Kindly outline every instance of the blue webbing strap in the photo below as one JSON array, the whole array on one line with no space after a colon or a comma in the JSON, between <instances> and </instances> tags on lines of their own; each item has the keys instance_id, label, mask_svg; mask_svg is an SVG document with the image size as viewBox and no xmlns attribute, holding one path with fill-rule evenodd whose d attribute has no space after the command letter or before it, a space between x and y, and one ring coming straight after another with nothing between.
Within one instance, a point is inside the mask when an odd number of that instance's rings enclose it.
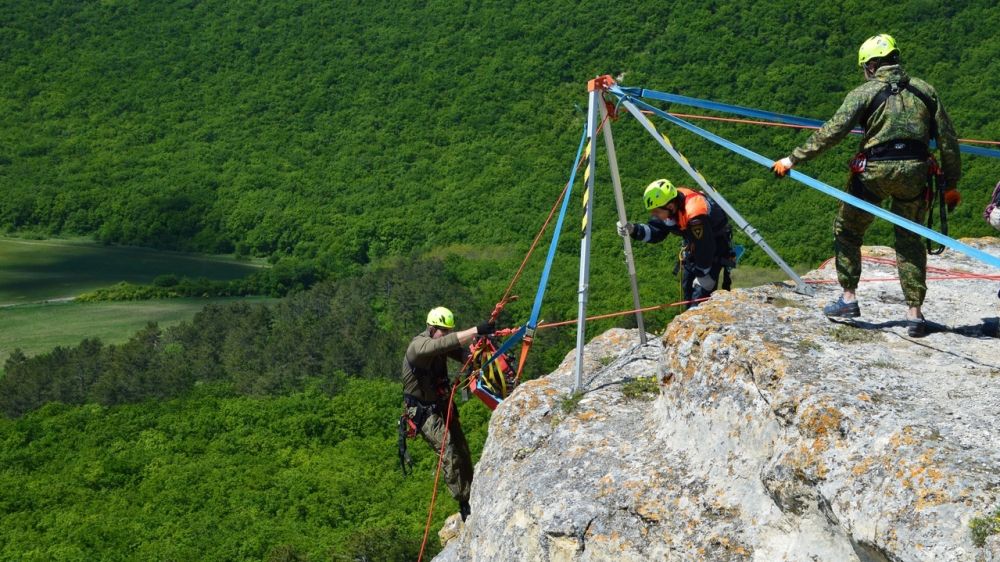
<instances>
[{"instance_id":1,"label":"blue webbing strap","mask_svg":"<svg viewBox=\"0 0 1000 562\"><path fill-rule=\"evenodd\" d=\"M731 113L771 121L803 126L821 126L823 121L767 111L716 102L640 88L620 87L621 93L633 99L639 97L672 103L709 110Z\"/></svg>"},{"instance_id":2,"label":"blue webbing strap","mask_svg":"<svg viewBox=\"0 0 1000 562\"><path fill-rule=\"evenodd\" d=\"M618 86L621 93L633 99L639 97L672 103L709 110L724 112L776 122L809 127L821 127L824 122L819 120L761 110L706 100L641 88ZM964 153L995 158L1000 158L1000 150L992 149L983 147L960 144L960 151ZM857 134L861 134L861 129L856 129L851 132ZM935 144L932 140L931 149L936 149Z\"/></svg>"},{"instance_id":3,"label":"blue webbing strap","mask_svg":"<svg viewBox=\"0 0 1000 562\"><path fill-rule=\"evenodd\" d=\"M806 185L912 232L995 267L1000 268L1000 258L964 244L886 210L826 184L799 172L793 170L789 173L790 177ZM629 96L620 87L612 86L609 91L619 97L626 98L638 107L653 112L666 120L768 168L772 165L773 161L743 147L671 115L653 106Z\"/></svg>"},{"instance_id":4,"label":"blue webbing strap","mask_svg":"<svg viewBox=\"0 0 1000 562\"><path fill-rule=\"evenodd\" d=\"M588 130L585 124L567 188L556 223L536 295L530 317L527 323L505 341L496 352L482 367L484 369L524 337L528 329L534 330L537 326L537 321L555 254L568 204L584 147L586 143Z\"/></svg>"},{"instance_id":5,"label":"blue webbing strap","mask_svg":"<svg viewBox=\"0 0 1000 562\"><path fill-rule=\"evenodd\" d=\"M569 187L562 203L561 209L556 224L541 277L539 282L538 289L529 320L526 326L530 329L534 329L537 325L537 320L542 303L544 294L560 235L564 217L567 209L570 196L586 141L588 132L585 124L569 181Z\"/></svg>"}]
</instances>

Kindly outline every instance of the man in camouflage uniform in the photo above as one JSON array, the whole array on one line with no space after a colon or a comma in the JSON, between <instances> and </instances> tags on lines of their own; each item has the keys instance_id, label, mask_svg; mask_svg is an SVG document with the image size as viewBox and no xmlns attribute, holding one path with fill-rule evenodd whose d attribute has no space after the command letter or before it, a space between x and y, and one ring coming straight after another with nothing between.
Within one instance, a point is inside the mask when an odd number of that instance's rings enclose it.
<instances>
[{"instance_id":1,"label":"man in camouflage uniform","mask_svg":"<svg viewBox=\"0 0 1000 562\"><path fill-rule=\"evenodd\" d=\"M941 169L945 182L945 200L950 210L961 201L956 186L961 175L959 147L953 126L933 87L920 79L909 77L899 63L899 52L892 37L882 34L869 38L859 49L859 64L864 70L867 82L850 92L835 115L789 156L774 163L772 168L778 177L783 177L797 163L811 159L838 143L857 125L865 127L859 153L851 163L850 193L875 205L891 197L891 212L918 223L923 222L927 208L926 192L931 162L928 142L936 137L941 158ZM855 292L861 276L861 247L864 235L875 216L842 202L834 224L836 268L843 295L823 310L830 317L857 317L861 314ZM926 325L921 310L926 292L926 255L920 236L897 226L895 230L895 244L900 282L909 309L906 317L908 332L913 338L925 335Z\"/></svg>"},{"instance_id":2,"label":"man in camouflage uniform","mask_svg":"<svg viewBox=\"0 0 1000 562\"><path fill-rule=\"evenodd\" d=\"M447 361L449 357L462 363L468 354L467 347L477 335L488 335L495 331L494 324L488 323L454 333L454 316L448 308L438 307L431 310L427 317L427 329L413 338L406 351L402 367L403 390L407 416L422 437L436 453L440 453L442 442L447 438L442 464L446 484L459 505L463 522L470 513L469 499L473 474L473 466L468 445L459 421L458 411L451 399ZM445 428L450 408L450 422Z\"/></svg>"}]
</instances>

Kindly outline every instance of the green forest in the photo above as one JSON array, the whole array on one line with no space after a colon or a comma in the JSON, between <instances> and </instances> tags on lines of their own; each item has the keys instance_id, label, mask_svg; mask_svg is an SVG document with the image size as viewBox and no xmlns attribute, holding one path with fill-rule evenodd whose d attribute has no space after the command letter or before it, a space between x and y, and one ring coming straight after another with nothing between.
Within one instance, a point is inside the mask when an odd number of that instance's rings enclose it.
<instances>
[{"instance_id":1,"label":"green forest","mask_svg":"<svg viewBox=\"0 0 1000 562\"><path fill-rule=\"evenodd\" d=\"M961 138L1000 140L1000 119L994 109L1000 71L1000 12L991 1L865 3L788 0L747 3L682 0L662 2L356 2L179 0L3 1L0 23L0 233L24 237L88 237L103 243L266 259L272 266L244 279L212 282L167 275L148 285L110 285L90 292L82 301L249 294L285 297L269 307L239 303L207 307L190 321L164 328L151 324L120 345L93 338L33 355L12 351L0 380L0 560L415 560L432 485L433 456L420 441L411 441L418 470L404 480L395 461L395 424L401 410L398 379L402 352L432 306L450 306L462 328L483 322L511 279L567 180L585 118L587 79L610 73L623 84L819 119L831 116L847 92L862 82L856 48L879 31L896 37L907 72L934 84ZM835 201L669 125L657 123L675 145L791 265L803 271L831 256ZM603 149L598 161L589 310L595 314L632 308ZM656 177L694 185L633 119L612 122L630 220L644 220L641 189ZM576 317L581 191L577 185L555 260L541 319L566 320ZM961 206L948 218L953 237L990 235L979 214L1000 174L1000 160L964 156ZM635 245L640 290L645 306L679 300L673 266L679 245L672 239L662 245ZM700 121L701 126L769 157L781 158L808 137L808 131ZM539 332L526 372L530 378L549 372L575 344L573 327ZM542 267L547 234L526 269L500 325L510 327L526 320ZM849 141L798 170L835 186L843 186L854 143ZM485 439L489 411L475 400L462 405L462 416L476 459ZM740 234L745 266L769 267L769 258ZM891 225L876 223L865 242L890 244ZM647 326L659 332L678 310L648 314ZM635 321L626 317L587 325L591 334ZM456 508L443 496L433 530Z\"/></svg>"}]
</instances>

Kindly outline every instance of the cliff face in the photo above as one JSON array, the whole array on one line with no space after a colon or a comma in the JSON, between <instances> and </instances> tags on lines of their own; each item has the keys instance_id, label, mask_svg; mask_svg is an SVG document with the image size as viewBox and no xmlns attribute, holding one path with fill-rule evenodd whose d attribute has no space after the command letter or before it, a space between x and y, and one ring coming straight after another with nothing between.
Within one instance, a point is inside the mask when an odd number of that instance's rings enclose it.
<instances>
[{"instance_id":1,"label":"cliff face","mask_svg":"<svg viewBox=\"0 0 1000 562\"><path fill-rule=\"evenodd\" d=\"M932 280L924 315L937 324L928 338L910 340L901 321L905 308L897 281L865 282L859 290L863 318L838 324L822 317L821 306L840 292L836 285L819 285L817 297L803 297L777 285L717 294L713 299L677 318L661 336L640 347L636 331L612 330L595 338L586 348L585 394L572 398L574 354L550 375L524 384L495 411L473 486L472 517L436 560L510 561L647 560L822 561L1000 560L1000 537L994 536L978 547L969 528L973 518L986 517L1000 507L1000 339L987 336L998 313L997 280ZM998 273L948 252L930 260L935 267L991 274ZM896 277L892 268L866 263L864 278ZM807 276L819 281L836 279L831 265ZM975 244L1000 255L1000 243L985 238ZM891 251L875 248L868 253L891 257Z\"/></svg>"}]
</instances>

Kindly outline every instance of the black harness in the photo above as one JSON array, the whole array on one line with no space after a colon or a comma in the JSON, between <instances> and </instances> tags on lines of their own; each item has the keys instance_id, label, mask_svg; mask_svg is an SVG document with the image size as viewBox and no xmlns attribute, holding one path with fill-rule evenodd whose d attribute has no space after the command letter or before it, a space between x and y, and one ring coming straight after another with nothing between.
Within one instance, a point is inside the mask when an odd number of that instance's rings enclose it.
<instances>
[{"instance_id":1,"label":"black harness","mask_svg":"<svg viewBox=\"0 0 1000 562\"><path fill-rule=\"evenodd\" d=\"M400 465L405 477L412 469L413 462L407 450L407 439L417 437L427 419L432 415L441 413L441 406L435 402L426 402L404 392L403 396L405 409L398 423L398 437L397 442ZM415 415L409 416L409 408L414 408Z\"/></svg>"},{"instance_id":2,"label":"black harness","mask_svg":"<svg viewBox=\"0 0 1000 562\"><path fill-rule=\"evenodd\" d=\"M928 186L924 193L914 198L925 197L929 204L933 202L936 191L940 215L941 232L946 235L948 231L944 197L945 182L940 169L934 160L927 145L920 140L910 139L900 139L883 142L868 148L857 154L851 163L852 176L849 189L849 193L876 205L880 200L863 186L859 173L863 172L868 161L908 160L929 160L931 164L928 179ZM937 139L938 133L936 118L937 103L929 96L905 80L887 83L871 100L862 115L862 121L867 129L868 122L876 110L884 105L890 96L898 95L904 90L909 92L919 99L929 111L930 119L930 139ZM940 254L945 247L932 248L931 241L926 240L927 250L929 254ZM933 209L928 213L927 228L933 228Z\"/></svg>"},{"instance_id":3,"label":"black harness","mask_svg":"<svg viewBox=\"0 0 1000 562\"><path fill-rule=\"evenodd\" d=\"M872 99L865 110L862 115L862 121L867 129L868 122L876 110L883 105L891 96L900 94L904 90L909 92L915 96L925 105L929 112L930 116L930 139L937 139L937 127L936 116L937 104L932 98L914 86L910 84L908 78L897 82L891 82L886 84Z\"/></svg>"},{"instance_id":4,"label":"black harness","mask_svg":"<svg viewBox=\"0 0 1000 562\"><path fill-rule=\"evenodd\" d=\"M398 422L397 427L398 436L397 443L399 460L402 471L405 476L412 472L413 461L407 450L407 439L417 437L425 422L431 415L440 413L441 408L437 402L428 402L403 392L404 410ZM407 365L414 377L418 379L434 380L430 370L415 366L408 358L404 356ZM411 407L416 413L411 417L408 412Z\"/></svg>"}]
</instances>

